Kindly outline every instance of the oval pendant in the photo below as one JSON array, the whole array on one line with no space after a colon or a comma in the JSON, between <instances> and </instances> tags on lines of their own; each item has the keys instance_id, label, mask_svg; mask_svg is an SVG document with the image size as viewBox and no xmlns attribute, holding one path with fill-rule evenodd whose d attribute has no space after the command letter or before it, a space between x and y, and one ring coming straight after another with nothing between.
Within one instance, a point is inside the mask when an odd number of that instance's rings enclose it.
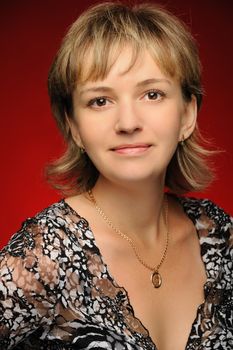
<instances>
[{"instance_id":1,"label":"oval pendant","mask_svg":"<svg viewBox=\"0 0 233 350\"><path fill-rule=\"evenodd\" d=\"M154 271L151 275L151 280L154 287L155 288L159 288L161 285L162 284L162 280L161 276L158 271Z\"/></svg>"}]
</instances>

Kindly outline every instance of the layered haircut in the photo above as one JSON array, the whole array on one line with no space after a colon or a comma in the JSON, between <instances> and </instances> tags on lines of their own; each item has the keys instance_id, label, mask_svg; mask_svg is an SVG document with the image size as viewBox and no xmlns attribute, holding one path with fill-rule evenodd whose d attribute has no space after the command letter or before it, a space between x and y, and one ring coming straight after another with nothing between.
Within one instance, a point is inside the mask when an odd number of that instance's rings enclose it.
<instances>
[{"instance_id":1,"label":"layered haircut","mask_svg":"<svg viewBox=\"0 0 233 350\"><path fill-rule=\"evenodd\" d=\"M72 96L73 92L79 85L89 81L97 81L105 78L119 55L126 45L130 46L132 50L132 57L129 69L133 66L139 54L144 50L148 50L152 57L163 73L179 82L184 100L188 103L195 96L199 110L202 102L201 69L197 46L186 25L173 15L164 9L153 4L142 4L131 6L116 2L109 2L99 4L88 9L73 23L63 41L49 72L48 85L52 111L58 126L66 142L67 148L62 156L47 167L47 178L56 188L67 194L81 193L93 187L98 178L99 173L86 153L79 148L72 137L67 118L73 118L73 109ZM178 144L175 152L167 168L165 184L173 193L181 193L202 190L209 184L212 178L212 174L206 162L210 152L204 148L203 141L197 125L191 136L183 142Z\"/></svg>"}]
</instances>

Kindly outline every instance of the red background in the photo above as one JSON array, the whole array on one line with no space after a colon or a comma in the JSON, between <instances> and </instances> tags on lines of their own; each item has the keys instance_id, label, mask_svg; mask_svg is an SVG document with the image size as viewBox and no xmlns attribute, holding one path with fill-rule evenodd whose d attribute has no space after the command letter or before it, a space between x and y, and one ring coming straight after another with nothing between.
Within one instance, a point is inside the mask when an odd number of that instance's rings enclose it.
<instances>
[{"instance_id":1,"label":"red background","mask_svg":"<svg viewBox=\"0 0 233 350\"><path fill-rule=\"evenodd\" d=\"M59 194L50 188L43 178L43 168L46 163L60 154L64 145L51 116L47 93L46 82L48 69L61 40L68 27L83 9L95 2L86 0L84 4L79 4L77 0L13 0L0 3L0 27L1 117L1 209L1 223L0 246L6 243L12 233L19 228L21 223L26 217L31 216L46 206L60 198ZM200 124L204 133L212 138L213 143L226 151L216 158L217 179L210 189L201 195L212 199L229 212L233 212L231 179L233 167L232 150L233 103L232 86L233 47L232 43L233 31L233 3L228 0L194 0L190 1L182 0L165 1L160 0L159 3L166 3L167 7L184 20L190 27L199 44L201 57L204 66L203 79L206 94L203 107L199 116Z\"/></svg>"}]
</instances>

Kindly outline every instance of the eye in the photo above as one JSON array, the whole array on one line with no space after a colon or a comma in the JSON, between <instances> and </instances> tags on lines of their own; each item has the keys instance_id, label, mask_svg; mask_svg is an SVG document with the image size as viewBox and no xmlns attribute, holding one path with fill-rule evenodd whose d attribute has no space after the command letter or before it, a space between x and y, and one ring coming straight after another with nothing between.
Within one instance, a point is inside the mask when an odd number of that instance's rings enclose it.
<instances>
[{"instance_id":1,"label":"eye","mask_svg":"<svg viewBox=\"0 0 233 350\"><path fill-rule=\"evenodd\" d=\"M157 101L162 99L165 95L163 92L156 90L151 90L149 91L144 95L146 99L147 98L149 100L157 100Z\"/></svg>"},{"instance_id":2,"label":"eye","mask_svg":"<svg viewBox=\"0 0 233 350\"><path fill-rule=\"evenodd\" d=\"M98 98L91 99L88 103L87 105L91 107L101 107L106 106L106 105L108 102L107 98L103 97L96 97Z\"/></svg>"}]
</instances>

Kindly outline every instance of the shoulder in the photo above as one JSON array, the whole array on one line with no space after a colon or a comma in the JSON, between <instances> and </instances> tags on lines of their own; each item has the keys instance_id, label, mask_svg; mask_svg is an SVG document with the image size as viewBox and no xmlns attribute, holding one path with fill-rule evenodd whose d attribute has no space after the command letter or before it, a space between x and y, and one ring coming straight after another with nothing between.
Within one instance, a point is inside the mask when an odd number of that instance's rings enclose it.
<instances>
[{"instance_id":1,"label":"shoulder","mask_svg":"<svg viewBox=\"0 0 233 350\"><path fill-rule=\"evenodd\" d=\"M73 242L77 236L77 231L81 234L88 229L88 225L87 221L69 207L64 200L58 202L53 204L39 212L33 217L29 217L22 223L21 227L17 232L13 234L9 242L0 253L0 257L2 255L8 254L12 256L24 258L29 251L36 251L38 255L43 250L43 254L50 255L53 259L58 252L58 251L68 243L73 237Z\"/></svg>"},{"instance_id":2,"label":"shoulder","mask_svg":"<svg viewBox=\"0 0 233 350\"><path fill-rule=\"evenodd\" d=\"M194 223L198 232L199 232L199 236L206 236L225 241L229 247L233 248L233 218L223 209L209 199L201 199L190 197L177 197L185 212Z\"/></svg>"},{"instance_id":3,"label":"shoulder","mask_svg":"<svg viewBox=\"0 0 233 350\"><path fill-rule=\"evenodd\" d=\"M214 282L214 285L220 290L229 290L229 297L232 298L232 273L233 265L232 267L233 255L233 218L220 207L208 199L183 198L178 198L185 212L194 223L200 244L200 251L202 259L205 264L208 282Z\"/></svg>"},{"instance_id":4,"label":"shoulder","mask_svg":"<svg viewBox=\"0 0 233 350\"><path fill-rule=\"evenodd\" d=\"M194 220L196 219L196 220L200 219L203 215L213 221L214 225L218 227L218 229L222 230L226 230L233 227L232 226L233 222L233 218L226 211L216 204L210 200L208 199L201 199L190 197L177 197L177 198L183 207L184 211Z\"/></svg>"},{"instance_id":5,"label":"shoulder","mask_svg":"<svg viewBox=\"0 0 233 350\"><path fill-rule=\"evenodd\" d=\"M19 294L30 293L40 295L42 290L51 296L57 288L60 290L64 284L70 269L74 264L74 260L77 262L76 275L82 273L83 269L83 264L79 263L87 250L93 252L93 241L87 221L75 212L63 200L52 205L24 221L20 229L13 235L8 243L0 252L0 279L5 281L5 294L12 293L17 290Z\"/></svg>"}]
</instances>

